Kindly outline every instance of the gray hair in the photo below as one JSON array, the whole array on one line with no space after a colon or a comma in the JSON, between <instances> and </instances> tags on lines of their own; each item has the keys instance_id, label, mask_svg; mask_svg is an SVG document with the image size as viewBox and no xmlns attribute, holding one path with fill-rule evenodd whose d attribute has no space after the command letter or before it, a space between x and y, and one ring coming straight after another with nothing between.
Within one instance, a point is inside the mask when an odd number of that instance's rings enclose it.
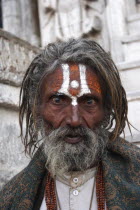
<instances>
[{"instance_id":1,"label":"gray hair","mask_svg":"<svg viewBox=\"0 0 140 210\"><path fill-rule=\"evenodd\" d=\"M22 140L25 146L25 152L27 152L31 155L33 153L36 146L39 140L38 136L40 128L38 126L39 113L40 95L40 85L44 76L52 72L63 63L80 63L91 67L100 79L101 85L103 92L103 103L105 111L107 116L109 116L108 122L106 125L106 129L109 130L114 125L115 125L111 133L111 140L115 139L120 133L124 132L124 128L126 124L130 127L127 116L128 109L125 90L122 86L118 71L116 67L109 54L104 51L100 45L95 42L91 40L83 39L72 39L66 42L58 42L47 45L45 49L33 60L26 73L23 80L20 95L20 112L19 117L21 130L21 134ZM26 128L25 135L23 135L23 120L24 116L26 120Z\"/></svg>"}]
</instances>

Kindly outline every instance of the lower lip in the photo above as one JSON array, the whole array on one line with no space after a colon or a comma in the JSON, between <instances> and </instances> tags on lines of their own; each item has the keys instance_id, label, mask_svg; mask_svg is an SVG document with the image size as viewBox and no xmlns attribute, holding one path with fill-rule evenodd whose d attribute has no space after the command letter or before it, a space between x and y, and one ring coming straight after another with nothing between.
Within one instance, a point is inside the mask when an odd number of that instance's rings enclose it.
<instances>
[{"instance_id":1,"label":"lower lip","mask_svg":"<svg viewBox=\"0 0 140 210\"><path fill-rule=\"evenodd\" d=\"M67 143L74 144L78 143L83 139L80 137L66 137L65 140Z\"/></svg>"}]
</instances>

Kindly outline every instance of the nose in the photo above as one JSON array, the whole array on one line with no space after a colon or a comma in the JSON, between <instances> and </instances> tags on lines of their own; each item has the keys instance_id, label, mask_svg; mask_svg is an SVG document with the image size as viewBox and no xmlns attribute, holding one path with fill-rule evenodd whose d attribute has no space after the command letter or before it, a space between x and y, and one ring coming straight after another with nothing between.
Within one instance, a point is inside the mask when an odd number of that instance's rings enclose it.
<instances>
[{"instance_id":1,"label":"nose","mask_svg":"<svg viewBox=\"0 0 140 210\"><path fill-rule=\"evenodd\" d=\"M78 105L75 106L71 105L70 110L71 108L70 113L66 121L67 125L71 126L72 127L77 127L81 125L81 117L79 112Z\"/></svg>"}]
</instances>

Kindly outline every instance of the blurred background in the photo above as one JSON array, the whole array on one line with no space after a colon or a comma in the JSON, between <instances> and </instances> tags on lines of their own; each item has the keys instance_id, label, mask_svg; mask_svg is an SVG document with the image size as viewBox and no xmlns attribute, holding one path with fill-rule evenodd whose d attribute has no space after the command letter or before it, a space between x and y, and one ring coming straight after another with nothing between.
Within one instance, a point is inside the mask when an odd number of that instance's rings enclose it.
<instances>
[{"instance_id":1,"label":"blurred background","mask_svg":"<svg viewBox=\"0 0 140 210\"><path fill-rule=\"evenodd\" d=\"M82 37L91 38L99 43L106 51L110 53L120 72L121 78L127 94L129 109L128 117L130 121L138 130L132 129L133 136L132 137L126 127L126 139L140 146L140 115L140 0L72 0L0 0L0 188L13 176L26 166L30 159L25 157L19 135L18 114L19 92L23 76L28 66L37 53L47 44L59 40L66 40L72 37L77 38Z\"/></svg>"}]
</instances>

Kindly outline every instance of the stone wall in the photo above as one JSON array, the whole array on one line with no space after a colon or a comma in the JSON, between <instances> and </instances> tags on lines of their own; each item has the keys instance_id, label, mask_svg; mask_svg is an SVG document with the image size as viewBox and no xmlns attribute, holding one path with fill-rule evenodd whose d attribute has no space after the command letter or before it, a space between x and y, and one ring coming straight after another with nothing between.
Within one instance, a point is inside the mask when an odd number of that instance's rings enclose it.
<instances>
[{"instance_id":1,"label":"stone wall","mask_svg":"<svg viewBox=\"0 0 140 210\"><path fill-rule=\"evenodd\" d=\"M27 41L36 46L40 46L40 31L39 26L38 7L37 0L29 1L31 0L1 0L2 15L3 29Z\"/></svg>"},{"instance_id":2,"label":"stone wall","mask_svg":"<svg viewBox=\"0 0 140 210\"><path fill-rule=\"evenodd\" d=\"M38 48L34 47L28 43L14 36L7 32L0 30L0 120L0 152L1 150L0 157L0 189L4 183L5 183L14 175L27 165L29 159L25 157L24 153L24 149L19 136L20 135L19 130L18 118L19 102L19 94L21 82L24 74L31 61L34 57L40 51Z\"/></svg>"},{"instance_id":3,"label":"stone wall","mask_svg":"<svg viewBox=\"0 0 140 210\"><path fill-rule=\"evenodd\" d=\"M138 1L134 0L121 0L115 1L107 0L108 3L106 7L106 18L108 30L109 42L109 46L112 57L119 69L122 82L127 94L129 108L128 111L128 116L129 120L134 127L138 129L138 130L132 128L133 137L132 138L126 126L126 138L131 141L136 142L140 141L140 105L140 84L139 80L140 76L140 29L139 31L140 25L140 16L139 5Z\"/></svg>"}]
</instances>

